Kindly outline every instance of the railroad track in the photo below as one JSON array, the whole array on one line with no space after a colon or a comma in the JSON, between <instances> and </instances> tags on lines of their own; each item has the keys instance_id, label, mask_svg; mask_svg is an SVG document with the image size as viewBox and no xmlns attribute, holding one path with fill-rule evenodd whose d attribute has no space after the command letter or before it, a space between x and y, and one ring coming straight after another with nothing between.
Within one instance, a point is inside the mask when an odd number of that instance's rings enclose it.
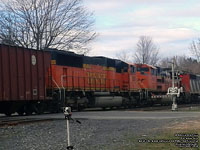
<instances>
[{"instance_id":1,"label":"railroad track","mask_svg":"<svg viewBox=\"0 0 200 150\"><path fill-rule=\"evenodd\" d=\"M0 117L0 127L5 126L12 126L20 124L24 124L38 122L51 121L55 120L55 118L47 117L39 117L43 115L33 115L31 116L13 116L9 117L3 116ZM170 111L171 109L171 105L167 106L164 106L156 105L152 107L139 107L128 109L120 109L122 111L156 111L162 111L160 110L166 111ZM198 108L199 111L200 109L200 104L182 104L177 106L179 111L186 110L193 110L193 108ZM97 109L87 109L83 111L105 111L100 108L95 108ZM112 109L106 109L106 111L109 111ZM119 109L115 109L118 110L120 110Z\"/></svg>"},{"instance_id":2,"label":"railroad track","mask_svg":"<svg viewBox=\"0 0 200 150\"><path fill-rule=\"evenodd\" d=\"M1 117L0 120L0 127L5 126L14 126L20 124L24 124L38 122L51 121L54 119L50 118L36 118L22 117L17 116L13 117Z\"/></svg>"},{"instance_id":3,"label":"railroad track","mask_svg":"<svg viewBox=\"0 0 200 150\"><path fill-rule=\"evenodd\" d=\"M172 106L170 105L164 106L158 105L154 105L156 106L148 107L150 106L142 107L138 107L129 109L129 110L138 111L156 111L161 110L165 111L167 110L171 110ZM191 110L195 108L199 108L200 111L200 104L179 104L178 106L178 110L181 111L186 109Z\"/></svg>"}]
</instances>

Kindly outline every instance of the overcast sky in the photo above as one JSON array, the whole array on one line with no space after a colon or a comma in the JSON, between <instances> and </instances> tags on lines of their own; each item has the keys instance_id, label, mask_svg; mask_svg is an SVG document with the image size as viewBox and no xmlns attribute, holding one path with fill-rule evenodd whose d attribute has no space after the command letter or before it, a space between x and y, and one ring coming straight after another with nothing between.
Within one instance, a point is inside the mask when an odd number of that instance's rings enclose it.
<instances>
[{"instance_id":1,"label":"overcast sky","mask_svg":"<svg viewBox=\"0 0 200 150\"><path fill-rule=\"evenodd\" d=\"M181 55L185 54L187 56L191 55L188 48L191 41L200 36L200 0L83 0L85 5L89 10L94 12L94 16L96 21L95 26L95 30L99 35L97 39L91 44L91 51L90 55L100 55L114 58L118 52L126 50L129 51L134 51L139 37L144 35L152 37L154 42L160 49L160 56L168 56Z\"/></svg>"}]
</instances>

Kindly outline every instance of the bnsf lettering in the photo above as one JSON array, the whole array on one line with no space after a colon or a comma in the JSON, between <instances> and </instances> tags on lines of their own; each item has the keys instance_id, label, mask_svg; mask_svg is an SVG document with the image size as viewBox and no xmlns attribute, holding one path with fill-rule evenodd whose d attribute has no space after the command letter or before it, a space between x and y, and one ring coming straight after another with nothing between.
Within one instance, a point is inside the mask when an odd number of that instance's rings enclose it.
<instances>
[{"instance_id":1,"label":"bnsf lettering","mask_svg":"<svg viewBox=\"0 0 200 150\"><path fill-rule=\"evenodd\" d=\"M87 73L88 75L88 84L93 85L105 85L106 83L106 74L98 73Z\"/></svg>"}]
</instances>

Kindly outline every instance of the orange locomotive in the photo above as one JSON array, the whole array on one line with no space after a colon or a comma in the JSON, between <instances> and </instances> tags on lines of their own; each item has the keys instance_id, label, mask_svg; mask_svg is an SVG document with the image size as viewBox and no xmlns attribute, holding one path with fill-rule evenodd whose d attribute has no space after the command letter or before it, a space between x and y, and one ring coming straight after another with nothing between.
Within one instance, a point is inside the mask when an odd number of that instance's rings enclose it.
<instances>
[{"instance_id":1,"label":"orange locomotive","mask_svg":"<svg viewBox=\"0 0 200 150\"><path fill-rule=\"evenodd\" d=\"M49 69L50 75L47 81L48 93L55 99L59 100L58 104L61 106L65 105L70 106L74 108L80 109L88 107L100 107L104 108L109 107L113 107L130 106L146 104L151 103L155 103L158 98L159 100L165 96L166 97L167 90L170 85L171 81L169 73L163 72L159 69L155 67L149 65L143 64L129 64L119 60L102 57L90 57L76 54L72 52L68 52L55 50L50 50L51 56L51 68Z\"/></svg>"}]
</instances>

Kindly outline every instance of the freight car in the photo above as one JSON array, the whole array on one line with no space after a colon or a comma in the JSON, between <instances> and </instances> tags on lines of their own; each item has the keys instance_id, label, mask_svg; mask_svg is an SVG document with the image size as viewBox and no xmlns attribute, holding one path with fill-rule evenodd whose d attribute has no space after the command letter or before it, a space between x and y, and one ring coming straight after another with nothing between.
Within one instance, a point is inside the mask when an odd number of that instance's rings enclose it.
<instances>
[{"instance_id":1,"label":"freight car","mask_svg":"<svg viewBox=\"0 0 200 150\"><path fill-rule=\"evenodd\" d=\"M20 114L26 113L27 114L31 114L34 110L39 113L40 105L43 105L44 101L48 100L48 97L46 95L46 85L45 80L47 76L48 70L50 66L51 58L50 54L48 52L40 51L18 47L4 45L0 45L0 113L4 113L7 115L11 115L11 113L17 112Z\"/></svg>"},{"instance_id":2,"label":"freight car","mask_svg":"<svg viewBox=\"0 0 200 150\"><path fill-rule=\"evenodd\" d=\"M183 73L179 73L179 79L180 77L179 81L180 79L179 84L179 86L182 87L181 95L179 99L178 100L179 103L188 103L192 102L195 103L199 103L200 93L200 75L196 75L188 73L187 73L181 72Z\"/></svg>"},{"instance_id":3,"label":"freight car","mask_svg":"<svg viewBox=\"0 0 200 150\"><path fill-rule=\"evenodd\" d=\"M91 57L54 49L50 49L43 51L36 50L4 45L0 45L0 113L5 113L7 116L17 111L19 115L30 114L34 112L39 114L45 111L56 112L61 111L61 108L65 106L70 106L74 109L78 109L79 110L90 107L99 107L103 108L110 107L129 107L142 105L167 104L171 102L171 98L166 95L168 89L171 85L172 80L170 70L145 64L132 64L124 62L120 60L103 57ZM182 89L178 102L189 102L198 100L200 93L200 76L184 73L181 77L176 79L176 86Z\"/></svg>"}]
</instances>

